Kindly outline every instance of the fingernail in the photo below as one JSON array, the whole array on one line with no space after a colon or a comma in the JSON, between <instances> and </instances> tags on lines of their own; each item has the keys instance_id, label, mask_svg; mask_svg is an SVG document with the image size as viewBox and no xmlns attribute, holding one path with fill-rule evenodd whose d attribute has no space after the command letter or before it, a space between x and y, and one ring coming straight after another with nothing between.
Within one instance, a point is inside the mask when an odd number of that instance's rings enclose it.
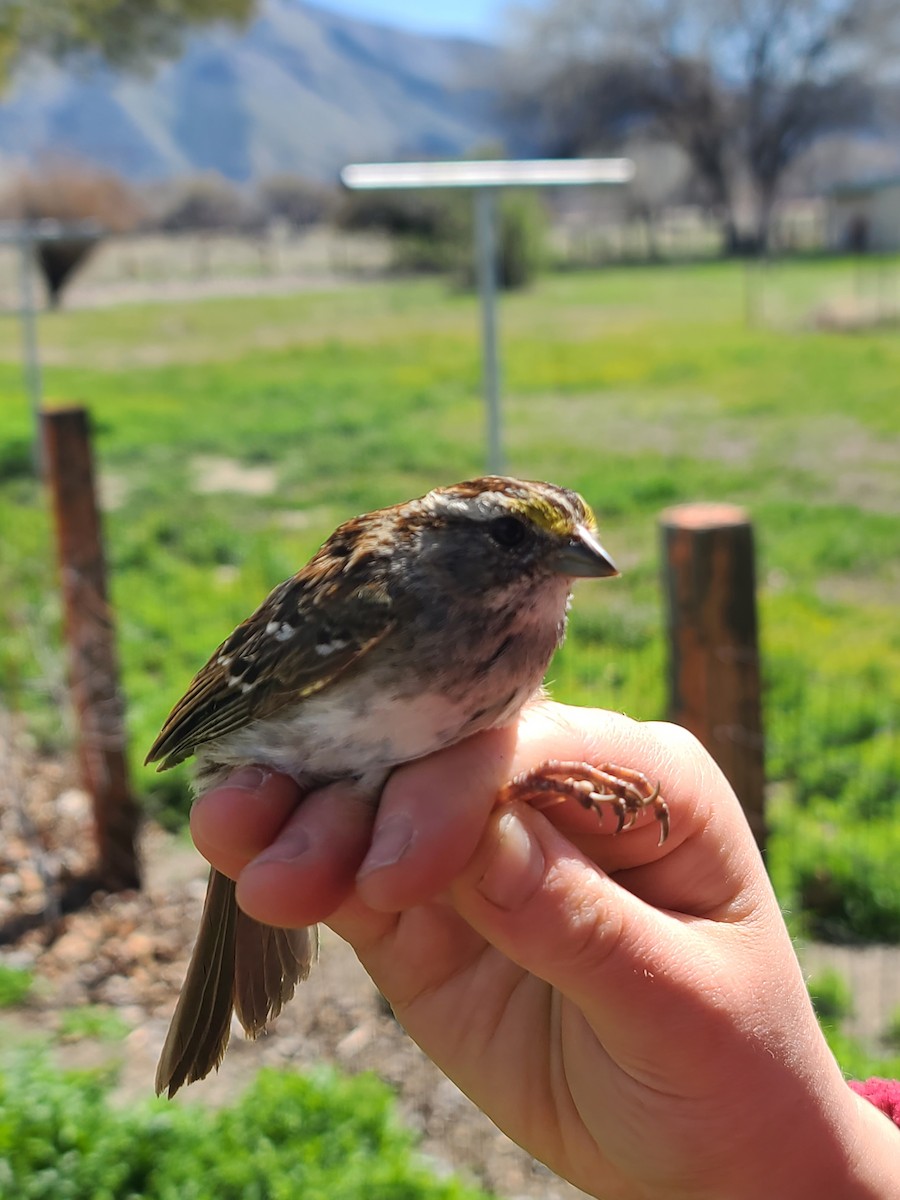
<instances>
[{"instance_id":1,"label":"fingernail","mask_svg":"<svg viewBox=\"0 0 900 1200\"><path fill-rule=\"evenodd\" d=\"M477 884L477 889L485 899L499 908L510 911L522 905L535 891L543 877L545 864L542 850L538 842L515 813L507 811L498 821L494 852L486 869Z\"/></svg>"},{"instance_id":2,"label":"fingernail","mask_svg":"<svg viewBox=\"0 0 900 1200\"><path fill-rule=\"evenodd\" d=\"M411 845L414 832L412 821L407 813L396 813L377 826L372 844L357 874L358 878L399 862Z\"/></svg>"},{"instance_id":3,"label":"fingernail","mask_svg":"<svg viewBox=\"0 0 900 1200\"><path fill-rule=\"evenodd\" d=\"M225 786L242 790L255 791L262 786L272 773L269 769L254 765L248 765L241 768L228 777Z\"/></svg>"},{"instance_id":4,"label":"fingernail","mask_svg":"<svg viewBox=\"0 0 900 1200\"><path fill-rule=\"evenodd\" d=\"M295 861L308 852L311 846L311 840L307 831L299 822L289 822L279 834L276 840L253 860L253 864L268 862L291 862Z\"/></svg>"}]
</instances>

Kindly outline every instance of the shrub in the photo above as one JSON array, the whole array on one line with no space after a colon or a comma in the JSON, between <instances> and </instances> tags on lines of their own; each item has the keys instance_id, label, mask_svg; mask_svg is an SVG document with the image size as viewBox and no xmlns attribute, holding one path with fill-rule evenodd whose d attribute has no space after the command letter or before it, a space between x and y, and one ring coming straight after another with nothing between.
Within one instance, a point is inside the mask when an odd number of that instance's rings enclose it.
<instances>
[{"instance_id":1,"label":"shrub","mask_svg":"<svg viewBox=\"0 0 900 1200\"><path fill-rule=\"evenodd\" d=\"M454 224L452 199L446 193L438 191L387 191L345 192L336 213L336 225L348 231L381 231L391 236L439 240L445 238Z\"/></svg>"},{"instance_id":2,"label":"shrub","mask_svg":"<svg viewBox=\"0 0 900 1200\"><path fill-rule=\"evenodd\" d=\"M807 986L819 1021L824 1025L838 1026L853 1013L853 1002L849 985L846 980L838 971L830 969L809 980Z\"/></svg>"},{"instance_id":3,"label":"shrub","mask_svg":"<svg viewBox=\"0 0 900 1200\"><path fill-rule=\"evenodd\" d=\"M473 204L469 191L447 191L351 193L343 202L338 223L347 230L378 229L397 239L397 266L404 270L453 272L465 287L475 285ZM521 190L497 193L495 234L498 285L506 289L519 288L530 283L544 259L546 216L542 201L532 193Z\"/></svg>"},{"instance_id":4,"label":"shrub","mask_svg":"<svg viewBox=\"0 0 900 1200\"><path fill-rule=\"evenodd\" d=\"M301 1196L346 1200L484 1200L484 1195L452 1178L437 1179L414 1154L411 1134L397 1124L390 1090L371 1075L347 1079L330 1072L308 1077L264 1070L237 1104L217 1111L156 1101L129 1110L111 1106L107 1096L114 1082L108 1073L55 1073L38 1051L20 1053L0 1075L0 1194L27 1200L277 1200Z\"/></svg>"},{"instance_id":5,"label":"shrub","mask_svg":"<svg viewBox=\"0 0 900 1200\"><path fill-rule=\"evenodd\" d=\"M842 1025L853 1012L852 997L849 986L841 974L833 970L826 970L808 982L808 989L827 1042L845 1074L851 1078L862 1079L876 1075L895 1078L900 1074L900 1059L895 1057L879 1058L870 1053L860 1041L846 1033Z\"/></svg>"},{"instance_id":6,"label":"shrub","mask_svg":"<svg viewBox=\"0 0 900 1200\"><path fill-rule=\"evenodd\" d=\"M495 208L495 238L497 283L502 289L511 290L521 288L531 283L543 263L545 256L546 213L541 199L532 192L522 190L497 193ZM461 244L466 246L465 256L461 254L457 262L457 269L464 286L475 286L474 230L471 214L467 209L462 226Z\"/></svg>"},{"instance_id":7,"label":"shrub","mask_svg":"<svg viewBox=\"0 0 900 1200\"><path fill-rule=\"evenodd\" d=\"M794 913L802 913L802 929L812 936L833 941L900 941L900 875L896 869L900 856L900 826L892 816L857 822L842 802L822 799L803 808L774 803L770 809L772 830L769 853L770 872L782 903Z\"/></svg>"},{"instance_id":8,"label":"shrub","mask_svg":"<svg viewBox=\"0 0 900 1200\"><path fill-rule=\"evenodd\" d=\"M29 994L33 983L32 972L0 963L0 1008L9 1008L21 1004Z\"/></svg>"},{"instance_id":9,"label":"shrub","mask_svg":"<svg viewBox=\"0 0 900 1200\"><path fill-rule=\"evenodd\" d=\"M287 173L269 176L258 185L258 201L269 218L279 217L295 228L301 228L325 221L335 209L337 198L334 189L314 180Z\"/></svg>"},{"instance_id":10,"label":"shrub","mask_svg":"<svg viewBox=\"0 0 900 1200\"><path fill-rule=\"evenodd\" d=\"M150 224L165 232L217 231L257 231L265 222L264 213L243 191L215 172L212 172L179 181L164 192L158 202L158 214Z\"/></svg>"},{"instance_id":11,"label":"shrub","mask_svg":"<svg viewBox=\"0 0 900 1200\"><path fill-rule=\"evenodd\" d=\"M892 1012L882 1037L884 1043L896 1051L900 1051L900 1007Z\"/></svg>"},{"instance_id":12,"label":"shrub","mask_svg":"<svg viewBox=\"0 0 900 1200\"><path fill-rule=\"evenodd\" d=\"M0 447L0 484L7 481L21 478L28 479L35 474L35 448L32 440L24 437L8 439Z\"/></svg>"},{"instance_id":13,"label":"shrub","mask_svg":"<svg viewBox=\"0 0 900 1200\"><path fill-rule=\"evenodd\" d=\"M109 232L124 233L136 227L142 215L142 207L133 190L117 175L85 166L67 163L50 166L41 171L20 173L0 196L0 215L3 219L24 220L52 219L67 222L93 220Z\"/></svg>"},{"instance_id":14,"label":"shrub","mask_svg":"<svg viewBox=\"0 0 900 1200\"><path fill-rule=\"evenodd\" d=\"M121 233L136 227L141 215L141 209L132 190L115 175L80 166L64 165L52 167L35 174L22 173L0 198L0 217L22 221L55 220L66 223L92 221L104 232ZM73 232L72 236L50 241L39 241L35 248L36 258L46 283L51 304L57 307L65 286L75 271L86 262L97 243L97 233Z\"/></svg>"},{"instance_id":15,"label":"shrub","mask_svg":"<svg viewBox=\"0 0 900 1200\"><path fill-rule=\"evenodd\" d=\"M88 1039L93 1039L105 1042L113 1042L121 1040L129 1034L129 1027L120 1014L115 1008L101 1005L85 1005L80 1007L69 1009L61 1014L58 1030L59 1037L65 1041L78 1041Z\"/></svg>"},{"instance_id":16,"label":"shrub","mask_svg":"<svg viewBox=\"0 0 900 1200\"><path fill-rule=\"evenodd\" d=\"M504 195L499 206L498 255L498 274L500 285L508 290L526 286L531 282L543 263L545 253L546 215L542 202L532 193L519 191Z\"/></svg>"}]
</instances>

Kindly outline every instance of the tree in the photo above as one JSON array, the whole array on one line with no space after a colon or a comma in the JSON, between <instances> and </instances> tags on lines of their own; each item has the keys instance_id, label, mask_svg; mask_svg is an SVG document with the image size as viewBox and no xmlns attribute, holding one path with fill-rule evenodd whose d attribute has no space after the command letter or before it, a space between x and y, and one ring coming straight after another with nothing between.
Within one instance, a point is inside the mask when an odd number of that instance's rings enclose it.
<instances>
[{"instance_id":1,"label":"tree","mask_svg":"<svg viewBox=\"0 0 900 1200\"><path fill-rule=\"evenodd\" d=\"M255 203L253 198L215 171L178 179L164 189L164 199L159 213L153 224L160 230L176 233L192 231L197 232L230 231L258 232L265 224L265 214L261 206Z\"/></svg>"},{"instance_id":2,"label":"tree","mask_svg":"<svg viewBox=\"0 0 900 1200\"><path fill-rule=\"evenodd\" d=\"M254 11L256 0L0 0L0 82L8 78L15 66L31 52L46 54L57 59L93 54L116 66L146 66L155 60L176 55L182 37L191 27L220 21L241 23L247 21Z\"/></svg>"},{"instance_id":3,"label":"tree","mask_svg":"<svg viewBox=\"0 0 900 1200\"><path fill-rule=\"evenodd\" d=\"M294 229L302 229L325 221L335 210L338 198L336 188L315 180L287 172L283 172L266 177L258 186L258 194L261 205L269 216L279 218Z\"/></svg>"},{"instance_id":4,"label":"tree","mask_svg":"<svg viewBox=\"0 0 900 1200\"><path fill-rule=\"evenodd\" d=\"M550 153L577 153L615 145L639 130L675 143L685 153L708 202L721 216L728 250L765 247L780 183L791 164L823 134L858 127L872 117L879 74L900 42L900 0L551 0L531 16L526 34L514 49L512 78L529 84L513 83L509 91L513 109L526 116ZM748 193L752 212L749 237L739 228L738 201Z\"/></svg>"}]
</instances>

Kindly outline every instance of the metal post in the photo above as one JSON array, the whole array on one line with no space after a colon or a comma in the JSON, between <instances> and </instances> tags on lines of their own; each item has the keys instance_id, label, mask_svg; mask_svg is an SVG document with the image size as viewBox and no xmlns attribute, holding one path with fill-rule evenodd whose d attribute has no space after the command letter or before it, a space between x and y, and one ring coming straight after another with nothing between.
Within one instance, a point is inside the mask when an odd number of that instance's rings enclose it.
<instances>
[{"instance_id":1,"label":"metal post","mask_svg":"<svg viewBox=\"0 0 900 1200\"><path fill-rule=\"evenodd\" d=\"M490 472L501 473L504 468L500 403L500 374L496 324L495 205L493 191L508 186L526 187L602 185L623 185L633 177L634 165L629 159L594 159L534 160L463 160L459 161L350 164L341 170L341 181L350 189L462 188L473 191L475 224L475 263L481 298L483 359L483 381L488 439L487 467Z\"/></svg>"},{"instance_id":2,"label":"metal post","mask_svg":"<svg viewBox=\"0 0 900 1200\"><path fill-rule=\"evenodd\" d=\"M496 252L494 195L491 188L474 188L476 235L476 268L481 301L483 369L483 387L486 411L488 446L487 465L489 473L502 474L504 467L500 402L500 375L497 340L496 303Z\"/></svg>"},{"instance_id":3,"label":"metal post","mask_svg":"<svg viewBox=\"0 0 900 1200\"><path fill-rule=\"evenodd\" d=\"M36 312L33 281L33 258L34 240L31 232L27 227L23 227L18 238L20 269L20 313L22 325L23 351L23 360L26 390L32 415L32 425L35 435L33 454L35 469L39 477L43 472L43 452L40 434L40 415L42 400L42 383L37 338Z\"/></svg>"}]
</instances>

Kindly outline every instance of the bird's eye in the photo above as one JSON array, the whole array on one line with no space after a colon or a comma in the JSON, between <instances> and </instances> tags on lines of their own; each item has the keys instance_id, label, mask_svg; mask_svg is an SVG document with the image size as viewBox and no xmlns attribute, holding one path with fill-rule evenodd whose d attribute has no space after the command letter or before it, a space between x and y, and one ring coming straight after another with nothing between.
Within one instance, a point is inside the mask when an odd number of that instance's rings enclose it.
<instances>
[{"instance_id":1,"label":"bird's eye","mask_svg":"<svg viewBox=\"0 0 900 1200\"><path fill-rule=\"evenodd\" d=\"M526 529L524 525L518 518L511 516L502 516L493 519L488 523L487 528L490 537L501 547L505 549L512 549L522 544L526 536Z\"/></svg>"}]
</instances>

